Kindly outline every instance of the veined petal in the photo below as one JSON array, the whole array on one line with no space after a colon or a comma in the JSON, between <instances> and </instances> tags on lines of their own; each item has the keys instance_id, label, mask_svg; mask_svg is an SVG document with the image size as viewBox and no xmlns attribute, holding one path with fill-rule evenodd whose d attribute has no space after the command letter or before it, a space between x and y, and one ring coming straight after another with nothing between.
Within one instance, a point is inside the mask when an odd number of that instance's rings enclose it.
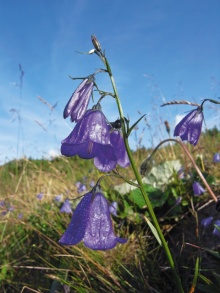
<instances>
[{"instance_id":1,"label":"veined petal","mask_svg":"<svg viewBox=\"0 0 220 293\"><path fill-rule=\"evenodd\" d=\"M202 127L202 123L204 118L202 110L199 106L198 108L192 111L183 118L176 126L174 132L174 136L180 136L180 138L184 141L186 140L192 144L195 145L197 144L200 136Z\"/></svg>"},{"instance_id":2,"label":"veined petal","mask_svg":"<svg viewBox=\"0 0 220 293\"><path fill-rule=\"evenodd\" d=\"M92 193L87 193L83 198L76 208L74 212L70 223L67 229L60 239L59 243L65 245L74 245L80 242L83 238L85 234L87 224L89 220L90 209L92 201Z\"/></svg>"},{"instance_id":3,"label":"veined petal","mask_svg":"<svg viewBox=\"0 0 220 293\"><path fill-rule=\"evenodd\" d=\"M96 193L91 205L89 212L89 220L85 231L84 240L84 244L89 248L96 250L105 250L114 248L116 246L117 242L124 243L128 240L122 238L116 237L113 231L113 226L110 215L108 202L102 194L103 193Z\"/></svg>"},{"instance_id":4,"label":"veined petal","mask_svg":"<svg viewBox=\"0 0 220 293\"><path fill-rule=\"evenodd\" d=\"M94 83L92 81L84 90L84 91L82 92L81 93L79 101L74 110L71 114L71 121L74 122L72 121L78 122L84 115L87 109L88 105L93 89L93 87ZM80 90L82 91L84 89L82 89Z\"/></svg>"},{"instance_id":5,"label":"veined petal","mask_svg":"<svg viewBox=\"0 0 220 293\"><path fill-rule=\"evenodd\" d=\"M108 172L112 170L116 167L117 161L117 157L116 157L114 148L110 145L104 146L99 144L99 146L97 143L97 152L95 157L94 158L94 164L96 167L98 169L103 172Z\"/></svg>"},{"instance_id":6,"label":"veined petal","mask_svg":"<svg viewBox=\"0 0 220 293\"><path fill-rule=\"evenodd\" d=\"M121 131L115 130L112 132L110 132L110 137L111 143L114 147L116 156L117 158L117 162L120 166L124 168L130 165L130 163L125 146L123 138L120 132Z\"/></svg>"},{"instance_id":7,"label":"veined petal","mask_svg":"<svg viewBox=\"0 0 220 293\"><path fill-rule=\"evenodd\" d=\"M71 115L71 113L73 109L79 100L80 98L80 94L81 94L80 90L84 87L88 80L88 78L84 80L83 81L76 89L70 98L67 104L64 109L63 116L65 120L69 115Z\"/></svg>"},{"instance_id":8,"label":"veined petal","mask_svg":"<svg viewBox=\"0 0 220 293\"><path fill-rule=\"evenodd\" d=\"M97 110L88 110L82 119L78 122L73 130L67 138L62 141L62 143L66 143L71 144L75 143L76 144L82 143L88 140L105 145L110 144L110 136L105 116L104 115L101 111Z\"/></svg>"},{"instance_id":9,"label":"veined petal","mask_svg":"<svg viewBox=\"0 0 220 293\"><path fill-rule=\"evenodd\" d=\"M96 146L91 142L88 143L86 142L79 144L73 144L63 143L61 147L61 154L67 156L67 157L71 157L77 155L81 158L84 159L90 159L95 157L96 153Z\"/></svg>"}]
</instances>

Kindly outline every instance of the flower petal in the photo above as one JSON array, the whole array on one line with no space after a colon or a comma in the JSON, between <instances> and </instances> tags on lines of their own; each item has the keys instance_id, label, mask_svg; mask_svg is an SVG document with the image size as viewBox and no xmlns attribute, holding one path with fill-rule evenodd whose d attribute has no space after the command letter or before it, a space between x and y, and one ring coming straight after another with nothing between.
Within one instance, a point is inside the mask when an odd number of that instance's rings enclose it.
<instances>
[{"instance_id":1,"label":"flower petal","mask_svg":"<svg viewBox=\"0 0 220 293\"><path fill-rule=\"evenodd\" d=\"M78 243L83 239L86 229L87 224L89 220L89 213L90 207L92 200L92 193L87 193L83 198L76 208L74 212L70 223L67 229L60 239L59 243L65 245L74 245Z\"/></svg>"},{"instance_id":2,"label":"flower petal","mask_svg":"<svg viewBox=\"0 0 220 293\"><path fill-rule=\"evenodd\" d=\"M64 109L63 116L65 120L71 113L73 108L79 100L80 96L80 91L85 85L88 80L89 79L85 79L76 89L70 98L67 104Z\"/></svg>"},{"instance_id":3,"label":"flower petal","mask_svg":"<svg viewBox=\"0 0 220 293\"><path fill-rule=\"evenodd\" d=\"M117 157L116 157L114 148L110 145L105 146L101 145L97 145L97 148L98 150L94 159L94 164L96 167L98 169L103 172L108 172L112 170L116 167L117 161Z\"/></svg>"},{"instance_id":4,"label":"flower petal","mask_svg":"<svg viewBox=\"0 0 220 293\"><path fill-rule=\"evenodd\" d=\"M120 132L121 131L115 130L112 132L110 132L110 137L111 143L114 147L116 156L117 158L117 162L120 166L124 168L130 165L130 163L125 147L124 141L122 136Z\"/></svg>"},{"instance_id":5,"label":"flower petal","mask_svg":"<svg viewBox=\"0 0 220 293\"><path fill-rule=\"evenodd\" d=\"M193 184L194 197L195 196L199 196L206 191L205 190L201 185L199 185L201 184L195 181Z\"/></svg>"},{"instance_id":6,"label":"flower petal","mask_svg":"<svg viewBox=\"0 0 220 293\"><path fill-rule=\"evenodd\" d=\"M203 119L204 119L203 113L201 107L198 107L198 108L192 111L183 118L176 126L174 132L174 136L180 136L180 137L183 141L187 140L187 141L195 146L198 142L201 132Z\"/></svg>"},{"instance_id":7,"label":"flower petal","mask_svg":"<svg viewBox=\"0 0 220 293\"><path fill-rule=\"evenodd\" d=\"M114 248L116 246L117 242L124 243L128 240L122 238L116 237L113 231L113 227L110 215L108 202L102 194L103 193L96 193L90 208L89 219L88 224L86 228L84 239L84 244L89 248L96 250L105 250Z\"/></svg>"},{"instance_id":8,"label":"flower petal","mask_svg":"<svg viewBox=\"0 0 220 293\"><path fill-rule=\"evenodd\" d=\"M71 121L74 122L78 122L84 115L86 111L92 92L94 84L94 78L92 75L88 78L84 79L82 83L80 84L72 95L67 104L64 110L63 115L64 119L68 117L69 116L71 116Z\"/></svg>"}]
</instances>

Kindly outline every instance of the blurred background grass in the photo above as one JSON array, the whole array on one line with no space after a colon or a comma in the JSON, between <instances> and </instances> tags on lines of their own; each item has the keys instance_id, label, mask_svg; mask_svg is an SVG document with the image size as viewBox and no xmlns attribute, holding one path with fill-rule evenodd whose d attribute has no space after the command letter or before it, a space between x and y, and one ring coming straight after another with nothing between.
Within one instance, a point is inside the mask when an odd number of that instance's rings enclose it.
<instances>
[{"instance_id":1,"label":"blurred background grass","mask_svg":"<svg viewBox=\"0 0 220 293\"><path fill-rule=\"evenodd\" d=\"M172 277L168 268L163 252L151 233L144 218L147 214L147 208L138 206L129 201L129 193L124 197L114 190L115 185L122 183L121 179L110 177L102 181L102 188L109 201L116 200L119 204L118 216L114 218L115 233L129 239L127 244L118 246L111 251L91 251L81 243L72 247L64 247L57 243L70 222L71 214L60 213L60 206L67 197L70 201L73 211L80 199L76 184L77 180L81 182L90 190L90 182L99 178L101 173L93 167L92 161L75 158L56 157L52 160L35 160L26 158L12 161L0 167L0 232L0 260L0 292L127 292L175 292L172 281ZM186 218L195 223L195 216L189 216L192 212L191 197L196 210L210 200L209 194L197 198L193 197L189 178L184 181L176 176L174 172L172 181L160 191L166 195L166 203L158 204L155 210L167 239L175 239L171 232L175 234L175 226L180 224ZM220 132L215 128L203 133L197 148L188 146L206 178L210 180L211 186L218 196L220 193L220 166L212 162L213 154L220 150ZM196 256L200 255L203 250L207 245L187 255L186 240L182 239L181 245L184 253L180 254L176 250L176 243L170 243L180 272L185 290L189 292L193 276ZM178 145L167 145L158 151L154 159L155 166L168 160L179 159L187 172L194 173L193 169ZM211 268L201 267L200 290L205 286L219 287L215 280L220 273L219 268L219 258L210 257ZM180 187L188 204L175 211L172 215L164 217L167 211L174 204L174 193L180 194ZM152 151L141 148L133 153L138 166ZM118 170L129 179L134 179L130 168ZM211 249L219 252L219 239L215 236L213 240ZM178 235L184 235L185 230L177 229ZM61 195L61 203L55 200L56 195ZM37 198L38 193L43 193L42 199ZM200 230L202 236L204 231Z\"/></svg>"}]
</instances>

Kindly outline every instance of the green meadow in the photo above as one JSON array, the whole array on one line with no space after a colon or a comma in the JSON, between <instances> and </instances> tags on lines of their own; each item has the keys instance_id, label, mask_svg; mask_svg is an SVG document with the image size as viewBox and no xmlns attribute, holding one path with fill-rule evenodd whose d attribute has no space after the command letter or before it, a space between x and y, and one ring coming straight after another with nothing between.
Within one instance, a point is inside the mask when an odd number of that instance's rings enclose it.
<instances>
[{"instance_id":1,"label":"green meadow","mask_svg":"<svg viewBox=\"0 0 220 293\"><path fill-rule=\"evenodd\" d=\"M112 216L115 233L129 240L125 245L118 244L114 249L105 251L94 251L85 247L82 242L74 246L63 246L57 243L70 222L71 214L61 213L60 208L64 200L68 198L74 211L83 194L77 191L76 182L80 181L86 186L87 190L91 190L90 184L92 180L97 181L102 174L93 165L92 160L83 160L76 157L68 158L62 156L49 160L35 160L26 158L9 162L0 167L0 293L26 292L82 292L175 292L175 288L170 270L163 250L149 228L150 219L147 206L141 200L138 188L127 191L120 178L108 176L101 184L105 195L111 204L115 200L118 204L117 216ZM153 167L156 172L156 177L150 173L145 187L161 227L172 253L185 292L219 292L220 284L220 237L213 234L214 227L213 223L206 228L200 224L203 219L212 216L214 221L220 219L220 215L215 208L215 203L207 191L198 197L193 195L192 185L195 180L203 184L191 163L182 151L179 145L173 143L160 148L154 157ZM203 133L197 146L187 145L204 177L217 197L220 193L220 163L213 163L213 155L220 150L220 132L215 128ZM141 148L132 153L138 166L153 150ZM120 173L130 180L134 180L130 167L125 169L119 169ZM176 169L174 164L181 165L184 169L185 176L180 176ZM171 166L170 174L165 167L165 163ZM55 200L60 194L60 201ZM42 197L37 196L42 192Z\"/></svg>"}]
</instances>

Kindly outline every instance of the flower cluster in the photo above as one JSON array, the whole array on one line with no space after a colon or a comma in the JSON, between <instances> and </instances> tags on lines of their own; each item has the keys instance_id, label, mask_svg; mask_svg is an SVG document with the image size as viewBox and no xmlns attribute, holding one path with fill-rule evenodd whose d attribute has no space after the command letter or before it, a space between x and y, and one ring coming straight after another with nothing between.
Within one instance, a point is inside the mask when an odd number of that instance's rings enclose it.
<instances>
[{"instance_id":1,"label":"flower cluster","mask_svg":"<svg viewBox=\"0 0 220 293\"><path fill-rule=\"evenodd\" d=\"M121 130L121 120L119 119L111 124L101 110L100 101L106 95L101 92L101 97L96 105L87 110L94 86L98 89L94 78L95 74L104 70L98 70L97 72L84 79L74 92L65 107L63 114L64 119L70 116L70 121L77 123L69 136L64 139L61 144L61 153L68 157L77 156L83 159L94 159L94 164L96 168L103 172L109 172L116 168L117 164L124 168L130 164ZM115 202L109 205L103 194L94 182L89 185L94 187L91 192L85 194L83 198L73 213L72 219L66 231L59 242L64 245L74 245L83 240L85 245L92 249L104 250L114 248L117 242L124 243L128 240L114 236L113 227L111 220L110 213L117 217L117 203ZM92 36L92 42L95 48L88 53L91 54L95 52L104 62L104 56L99 43L95 36ZM66 199L59 212L72 213L71 205ZM78 181L76 185L78 193L86 192L86 186Z\"/></svg>"}]
</instances>

